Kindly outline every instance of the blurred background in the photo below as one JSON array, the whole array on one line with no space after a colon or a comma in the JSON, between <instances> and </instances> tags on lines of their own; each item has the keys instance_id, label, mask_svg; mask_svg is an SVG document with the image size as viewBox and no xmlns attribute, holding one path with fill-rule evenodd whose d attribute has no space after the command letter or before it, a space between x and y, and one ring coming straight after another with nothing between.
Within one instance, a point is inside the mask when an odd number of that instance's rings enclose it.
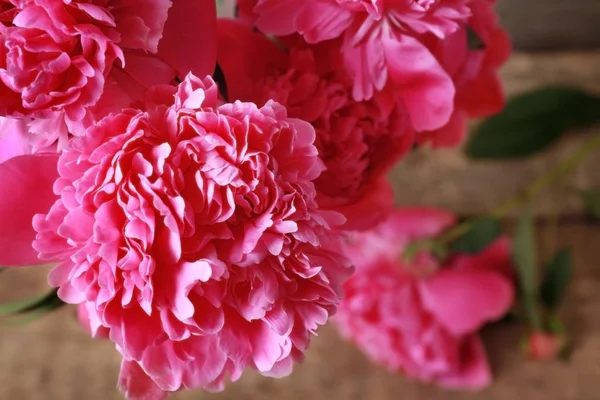
<instances>
[{"instance_id":1,"label":"blurred background","mask_svg":"<svg viewBox=\"0 0 600 400\"><path fill-rule=\"evenodd\" d=\"M222 400L303 399L322 400L389 400L394 399L417 400L458 399L491 400L522 398L530 400L600 400L600 273L597 248L600 244L600 225L585 218L579 202L571 200L566 187L547 193L536 205L540 251L544 254L544 246L555 246L550 216L559 216L558 245L573 245L575 277L567 297L563 318L576 345L569 363L555 361L545 364L527 362L519 350L520 328L510 325L494 326L485 330L484 336L495 378L494 385L480 393L449 392L432 386L411 382L371 364L352 346L343 342L331 327L325 327L314 341L304 363L298 366L291 377L279 380L264 378L250 372L222 393L214 394L198 392L176 394L172 399ZM74 308L64 308L25 327L4 327L0 329L0 399L46 400L116 400L122 398L116 389L120 357L109 342L93 341L77 325ZM514 95L540 86L559 83L575 85L600 94L600 0L499 0L498 7L504 25L513 36L515 51L513 57L503 69L502 74L507 94ZM476 162L468 160L459 150L429 151L421 150L408 157L391 173L399 204L410 205L418 204L445 207L464 215L476 214L496 205L545 171L580 141L580 135L568 135L548 151L524 161L498 162ZM39 270L4 271L0 280L0 302L40 293L45 286L45 271ZM570 183L579 188L600 188L600 156L590 158L573 176Z\"/></svg>"}]
</instances>

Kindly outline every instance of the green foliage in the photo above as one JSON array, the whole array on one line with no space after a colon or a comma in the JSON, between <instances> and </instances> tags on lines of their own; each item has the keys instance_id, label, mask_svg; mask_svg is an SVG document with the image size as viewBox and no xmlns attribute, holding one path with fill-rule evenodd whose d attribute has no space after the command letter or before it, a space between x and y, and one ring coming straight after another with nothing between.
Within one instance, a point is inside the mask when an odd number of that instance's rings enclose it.
<instances>
[{"instance_id":1,"label":"green foliage","mask_svg":"<svg viewBox=\"0 0 600 400\"><path fill-rule=\"evenodd\" d=\"M575 88L563 87L547 87L518 96L509 101L504 111L484 121L471 137L466 149L467 155L473 158L486 159L505 159L529 156L538 152L548 147L566 131L587 126L600 121L600 97L591 95Z\"/></svg>"},{"instance_id":2,"label":"green foliage","mask_svg":"<svg viewBox=\"0 0 600 400\"><path fill-rule=\"evenodd\" d=\"M551 311L556 310L560 304L566 288L572 277L572 269L571 254L569 249L562 249L557 253L547 266L544 279L540 289L540 294L543 304Z\"/></svg>"},{"instance_id":3,"label":"green foliage","mask_svg":"<svg viewBox=\"0 0 600 400\"><path fill-rule=\"evenodd\" d=\"M496 219L492 217L484 217L472 222L470 229L464 235L453 242L451 246L451 249L456 252L471 253L477 253L481 251L496 239L498 238L502 231L501 223Z\"/></svg>"},{"instance_id":4,"label":"green foliage","mask_svg":"<svg viewBox=\"0 0 600 400\"><path fill-rule=\"evenodd\" d=\"M519 280L519 286L526 316L532 328L539 331L542 327L542 323L537 304L538 293L537 289L536 270L537 263L536 258L536 248L533 217L529 209L521 215L518 221L516 231L513 238L513 254Z\"/></svg>"},{"instance_id":5,"label":"green foliage","mask_svg":"<svg viewBox=\"0 0 600 400\"><path fill-rule=\"evenodd\" d=\"M0 325L4 326L19 325L25 324L34 320L66 304L60 300L55 289L43 295L18 301L0 304Z\"/></svg>"}]
</instances>

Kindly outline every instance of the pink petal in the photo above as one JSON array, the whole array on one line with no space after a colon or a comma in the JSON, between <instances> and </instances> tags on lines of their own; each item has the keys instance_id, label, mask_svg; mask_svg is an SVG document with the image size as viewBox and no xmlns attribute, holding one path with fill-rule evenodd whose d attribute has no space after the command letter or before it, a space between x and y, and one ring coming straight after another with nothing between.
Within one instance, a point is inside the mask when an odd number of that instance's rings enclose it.
<instances>
[{"instance_id":1,"label":"pink petal","mask_svg":"<svg viewBox=\"0 0 600 400\"><path fill-rule=\"evenodd\" d=\"M128 400L162 400L167 398L167 393L161 390L158 386L142 369L137 362L122 360L119 376L118 387Z\"/></svg>"},{"instance_id":2,"label":"pink petal","mask_svg":"<svg viewBox=\"0 0 600 400\"><path fill-rule=\"evenodd\" d=\"M436 378L437 382L442 386L451 389L463 389L478 390L489 386L492 380L490 368L485 352L484 346L479 337L474 335L470 337L463 346L461 357L462 359L461 368Z\"/></svg>"},{"instance_id":3,"label":"pink petal","mask_svg":"<svg viewBox=\"0 0 600 400\"><path fill-rule=\"evenodd\" d=\"M0 163L4 162L9 159L18 156L30 154L32 150L29 140L30 135L27 127L27 123L24 120L0 117Z\"/></svg>"},{"instance_id":4,"label":"pink petal","mask_svg":"<svg viewBox=\"0 0 600 400\"><path fill-rule=\"evenodd\" d=\"M346 30L353 20L353 13L345 9L335 2L312 0L297 1L293 0L262 0L255 6L253 11L258 15L255 24L261 31L278 36L285 36L297 32L304 36L309 43L315 43L335 38L339 36Z\"/></svg>"},{"instance_id":5,"label":"pink petal","mask_svg":"<svg viewBox=\"0 0 600 400\"><path fill-rule=\"evenodd\" d=\"M217 25L217 37L218 45L217 60L226 78L229 100L253 101L258 94L254 94L256 83L268 76L272 75L286 66L287 57L283 50L265 36L253 31L252 28L234 20L220 19Z\"/></svg>"},{"instance_id":6,"label":"pink petal","mask_svg":"<svg viewBox=\"0 0 600 400\"><path fill-rule=\"evenodd\" d=\"M393 230L393 236L400 237L404 237L408 240L413 240L434 237L438 235L456 223L456 218L452 213L444 210L434 208L422 207L401 207L391 216L389 222L384 224L388 229Z\"/></svg>"},{"instance_id":7,"label":"pink petal","mask_svg":"<svg viewBox=\"0 0 600 400\"><path fill-rule=\"evenodd\" d=\"M212 0L202 0L186 1L176 0L169 10L168 17L164 27L163 36L158 45L158 55L178 72L178 76L182 79L190 72L199 77L204 77L213 73L216 59L216 2Z\"/></svg>"},{"instance_id":8,"label":"pink petal","mask_svg":"<svg viewBox=\"0 0 600 400\"><path fill-rule=\"evenodd\" d=\"M417 131L438 129L446 124L450 118L454 107L455 88L452 80L428 49L418 39L405 35L395 37L382 37L383 45L390 78L397 86L405 103L414 126Z\"/></svg>"},{"instance_id":9,"label":"pink petal","mask_svg":"<svg viewBox=\"0 0 600 400\"><path fill-rule=\"evenodd\" d=\"M346 205L335 207L335 210L343 214L347 219L343 229L354 230L364 230L372 228L387 217L393 210L393 200L394 194L391 186L389 182L386 178L381 178L374 182L365 189L362 197L356 201Z\"/></svg>"},{"instance_id":10,"label":"pink petal","mask_svg":"<svg viewBox=\"0 0 600 400\"><path fill-rule=\"evenodd\" d=\"M307 3L315 0L308 0L300 2L295 0L259 0L252 11L258 16L254 22L261 31L278 36L285 36L294 33L298 30L295 21L299 12L306 6Z\"/></svg>"},{"instance_id":11,"label":"pink petal","mask_svg":"<svg viewBox=\"0 0 600 400\"><path fill-rule=\"evenodd\" d=\"M95 304L91 303L85 302L77 305L77 314L78 320L80 324L88 334L95 338L109 338L109 329L101 325L100 319L97 316L93 310ZM88 309L93 309L91 314Z\"/></svg>"},{"instance_id":12,"label":"pink petal","mask_svg":"<svg viewBox=\"0 0 600 400\"><path fill-rule=\"evenodd\" d=\"M496 71L488 71L490 72L480 74L477 78L472 80L466 84L461 89L457 95L457 102L465 107L471 117L478 118L486 117L501 111L505 104L505 95L500 78Z\"/></svg>"},{"instance_id":13,"label":"pink petal","mask_svg":"<svg viewBox=\"0 0 600 400\"><path fill-rule=\"evenodd\" d=\"M511 282L500 274L490 271L471 268L463 270L443 270L430 278L419 282L419 287L424 307L434 314L437 319L452 333L456 335L462 335L474 332L483 326L485 322L496 320L503 316L509 309L514 299L514 290Z\"/></svg>"},{"instance_id":14,"label":"pink petal","mask_svg":"<svg viewBox=\"0 0 600 400\"><path fill-rule=\"evenodd\" d=\"M511 243L509 238L503 236L495 241L478 254L472 255L461 255L456 257L452 262L452 267L459 269L480 269L492 271L500 274L510 281L514 281L516 277L512 256Z\"/></svg>"},{"instance_id":15,"label":"pink petal","mask_svg":"<svg viewBox=\"0 0 600 400\"><path fill-rule=\"evenodd\" d=\"M467 114L461 109L454 110L455 111L446 125L434 131L423 132L417 136L418 143L430 143L433 148L453 148L459 146L463 141L466 136L467 130Z\"/></svg>"},{"instance_id":16,"label":"pink petal","mask_svg":"<svg viewBox=\"0 0 600 400\"><path fill-rule=\"evenodd\" d=\"M9 266L19 266L41 264L36 251L31 247L36 234L32 226L33 215L40 213L47 213L56 198L52 189L54 181L58 178L57 167L58 154L49 154L47 155L27 155L15 157L0 164L0 265Z\"/></svg>"},{"instance_id":17,"label":"pink petal","mask_svg":"<svg viewBox=\"0 0 600 400\"><path fill-rule=\"evenodd\" d=\"M145 87L163 84L168 84L172 82L176 75L176 71L162 60L153 55L146 54L142 52L127 51L125 53L125 67L124 71L136 81Z\"/></svg>"}]
</instances>

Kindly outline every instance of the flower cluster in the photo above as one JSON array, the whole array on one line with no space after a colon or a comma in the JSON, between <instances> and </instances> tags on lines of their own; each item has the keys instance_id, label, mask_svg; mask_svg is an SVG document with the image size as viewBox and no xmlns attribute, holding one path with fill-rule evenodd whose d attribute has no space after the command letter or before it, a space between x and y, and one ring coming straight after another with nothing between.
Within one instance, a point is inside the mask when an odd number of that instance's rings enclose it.
<instances>
[{"instance_id":1,"label":"flower cluster","mask_svg":"<svg viewBox=\"0 0 600 400\"><path fill-rule=\"evenodd\" d=\"M453 219L445 214L396 214L387 172L416 145L456 146L463 140L467 117L481 117L499 110L504 101L496 72L510 50L504 31L497 25L492 0L238 0L239 18L217 20L215 0L0 0L0 265L56 264L47 278L64 302L77 305L79 318L92 336L109 338L123 357L119 386L129 399L159 399L184 387L220 390L250 367L267 376L285 376L302 357L314 332L337 312L344 290L347 296L337 323L376 359L415 377L477 387L489 378L475 329L504 312L512 297L509 283L495 270L482 266L506 255L502 242L477 257L457 256L438 266L427 254L404 272L395 264L407 232L433 235ZM480 308L466 312L442 307L438 296L462 290L457 307L481 295ZM489 294L467 291L471 281L493 286ZM380 337L379 347L368 346L372 337ZM355 263L357 274L343 286ZM409 352L426 348L427 355Z\"/></svg>"}]
</instances>

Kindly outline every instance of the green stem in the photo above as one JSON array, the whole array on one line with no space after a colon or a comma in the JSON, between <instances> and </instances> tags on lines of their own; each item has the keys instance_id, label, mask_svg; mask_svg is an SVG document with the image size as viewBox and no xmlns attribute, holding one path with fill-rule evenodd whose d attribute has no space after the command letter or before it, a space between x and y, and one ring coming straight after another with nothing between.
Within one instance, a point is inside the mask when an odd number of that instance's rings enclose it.
<instances>
[{"instance_id":1,"label":"green stem","mask_svg":"<svg viewBox=\"0 0 600 400\"><path fill-rule=\"evenodd\" d=\"M550 185L562 179L573 171L586 158L600 147L600 133L593 135L588 139L575 151L568 156L561 162L556 165L545 174L538 178L522 191L499 206L490 211L489 215L496 218L501 218L517 207L530 201ZM472 221L465 221L448 230L437 238L436 242L447 244L461 237L471 229Z\"/></svg>"}]
</instances>

